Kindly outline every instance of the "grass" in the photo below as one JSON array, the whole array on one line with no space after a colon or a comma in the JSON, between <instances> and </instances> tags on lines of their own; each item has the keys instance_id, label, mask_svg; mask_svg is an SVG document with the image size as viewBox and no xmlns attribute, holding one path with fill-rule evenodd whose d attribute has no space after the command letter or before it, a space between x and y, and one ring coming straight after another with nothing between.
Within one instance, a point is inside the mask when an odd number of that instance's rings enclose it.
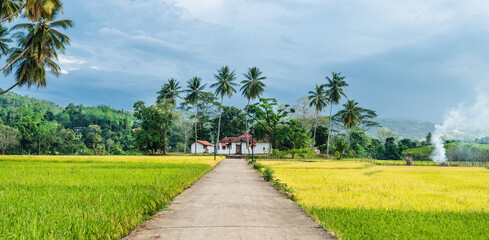
<instances>
[{"instance_id":1,"label":"grass","mask_svg":"<svg viewBox=\"0 0 489 240\"><path fill-rule=\"evenodd\" d=\"M337 237L344 239L489 239L489 184L489 170L485 168L419 166L412 167L402 166L374 166L369 163L350 161L328 161L306 162L282 161L260 161L266 167L271 167L275 172L275 177L295 190L297 201L305 210L323 226Z\"/></svg>"},{"instance_id":2,"label":"grass","mask_svg":"<svg viewBox=\"0 0 489 240\"><path fill-rule=\"evenodd\" d=\"M119 239L165 206L176 196L207 172L223 158L214 161L211 157L172 156L168 157L136 157L126 156L122 157L66 156L1 156L0 161L0 239Z\"/></svg>"}]
</instances>

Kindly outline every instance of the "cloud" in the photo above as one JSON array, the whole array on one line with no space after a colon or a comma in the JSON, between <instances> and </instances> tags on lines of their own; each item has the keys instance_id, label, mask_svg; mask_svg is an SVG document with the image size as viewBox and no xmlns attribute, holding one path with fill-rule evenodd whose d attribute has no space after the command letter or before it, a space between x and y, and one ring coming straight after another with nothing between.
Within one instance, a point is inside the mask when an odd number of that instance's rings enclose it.
<instances>
[{"instance_id":1,"label":"cloud","mask_svg":"<svg viewBox=\"0 0 489 240\"><path fill-rule=\"evenodd\" d=\"M85 61L74 56L60 55L58 58L58 63L61 69L61 73L64 74L69 74L69 72L79 70L82 65L86 63Z\"/></svg>"},{"instance_id":2,"label":"cloud","mask_svg":"<svg viewBox=\"0 0 489 240\"><path fill-rule=\"evenodd\" d=\"M406 1L376 0L369 1L305 0L207 0L203 1L191 0L89 0L85 1L65 1L64 14L76 22L76 27L68 32L72 43L60 61L65 75L48 83L48 89L60 89L53 97L65 96L71 86L61 83L81 81L87 85L77 85L78 89L96 86L108 92L131 94L132 98L99 98L109 104L130 107L136 96L152 96L166 79L174 77L184 82L194 76L201 76L207 84L214 80L213 75L221 65L228 65L237 70L239 81L248 67L258 66L268 78L266 96L278 98L282 102L292 104L333 71L342 72L351 84L348 90L349 97L359 100L362 105L379 111L380 116L404 116L440 122L444 111L463 99L473 97L473 87L486 81L489 50L486 45L489 34L489 2L480 0L454 1L435 0L431 1L418 0ZM245 102L241 97L235 97L227 103L242 107ZM104 93L92 89L94 98Z\"/></svg>"}]
</instances>

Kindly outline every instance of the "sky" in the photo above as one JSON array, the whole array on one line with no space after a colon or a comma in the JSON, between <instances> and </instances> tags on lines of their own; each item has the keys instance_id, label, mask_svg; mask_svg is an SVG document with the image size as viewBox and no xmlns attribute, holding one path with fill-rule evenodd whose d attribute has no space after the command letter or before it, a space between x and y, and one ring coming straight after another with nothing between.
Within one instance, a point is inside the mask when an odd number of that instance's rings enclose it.
<instances>
[{"instance_id":1,"label":"sky","mask_svg":"<svg viewBox=\"0 0 489 240\"><path fill-rule=\"evenodd\" d=\"M399 117L439 123L449 109L474 101L477 95L489 93L488 75L489 71L489 2L484 0L451 1L447 0L412 0L406 1L370 0L279 0L273 1L235 0L64 0L64 17L75 21L75 27L65 32L71 39L71 45L59 59L63 74L58 78L49 75L47 88L16 88L14 92L51 101L64 106L71 102L90 106L102 104L131 111L135 101L142 100L149 104L155 101L156 93L169 78L177 78L184 87L192 76L199 76L209 85L215 81L213 75L221 66L228 65L237 72L238 80L244 80L243 74L249 67L258 66L267 78L265 97L274 97L281 103L294 104L298 98L304 96L318 84L326 83L325 77L340 71L350 86L344 89L349 99L357 100L360 106L375 110L380 117ZM233 98L224 100L224 104L244 107L246 100L237 93ZM0 88L6 88L14 83L13 76L0 76Z\"/></svg>"}]
</instances>

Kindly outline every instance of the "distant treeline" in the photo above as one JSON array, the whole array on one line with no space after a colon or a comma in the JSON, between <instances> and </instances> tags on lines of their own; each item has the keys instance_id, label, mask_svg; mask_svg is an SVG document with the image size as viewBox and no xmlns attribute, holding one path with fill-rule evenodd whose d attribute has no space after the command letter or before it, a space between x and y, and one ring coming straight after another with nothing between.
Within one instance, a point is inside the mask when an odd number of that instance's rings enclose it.
<instances>
[{"instance_id":1,"label":"distant treeline","mask_svg":"<svg viewBox=\"0 0 489 240\"><path fill-rule=\"evenodd\" d=\"M7 154L99 154L103 153L122 154L129 150L133 149L132 130L134 123L134 119L131 112L118 110L107 106L87 107L70 104L64 108L53 103L15 94L9 93L0 97L0 152Z\"/></svg>"}]
</instances>

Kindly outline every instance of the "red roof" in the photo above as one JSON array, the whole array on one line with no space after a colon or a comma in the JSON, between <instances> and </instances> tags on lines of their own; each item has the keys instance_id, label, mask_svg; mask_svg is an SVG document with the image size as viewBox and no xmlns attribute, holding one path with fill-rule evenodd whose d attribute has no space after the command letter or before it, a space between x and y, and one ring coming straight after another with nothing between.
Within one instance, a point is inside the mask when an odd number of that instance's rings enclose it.
<instances>
[{"instance_id":1,"label":"red roof","mask_svg":"<svg viewBox=\"0 0 489 240\"><path fill-rule=\"evenodd\" d=\"M205 146L212 146L212 144L207 141L199 140L196 141L198 142Z\"/></svg>"},{"instance_id":2,"label":"red roof","mask_svg":"<svg viewBox=\"0 0 489 240\"><path fill-rule=\"evenodd\" d=\"M248 140L251 145L252 141L252 135L247 132L244 133L244 134L238 137L226 137L220 140L220 144L221 142L224 146L228 145L229 142L236 143L242 142L246 143L248 136ZM263 143L268 143L270 142L269 139L259 140L253 139L253 145L257 144L256 143L256 142Z\"/></svg>"}]
</instances>

